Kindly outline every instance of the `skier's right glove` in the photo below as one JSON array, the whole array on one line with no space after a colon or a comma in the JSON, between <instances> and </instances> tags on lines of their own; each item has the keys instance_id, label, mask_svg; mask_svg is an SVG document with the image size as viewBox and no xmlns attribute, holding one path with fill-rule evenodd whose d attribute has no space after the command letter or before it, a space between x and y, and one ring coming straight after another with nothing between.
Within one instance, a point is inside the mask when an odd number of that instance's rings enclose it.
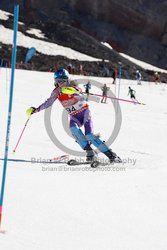
<instances>
[{"instance_id":1,"label":"skier's right glove","mask_svg":"<svg viewBox=\"0 0 167 250\"><path fill-rule=\"evenodd\" d=\"M37 112L37 109L35 107L31 107L26 110L26 111L28 118L30 118L32 114Z\"/></svg>"}]
</instances>

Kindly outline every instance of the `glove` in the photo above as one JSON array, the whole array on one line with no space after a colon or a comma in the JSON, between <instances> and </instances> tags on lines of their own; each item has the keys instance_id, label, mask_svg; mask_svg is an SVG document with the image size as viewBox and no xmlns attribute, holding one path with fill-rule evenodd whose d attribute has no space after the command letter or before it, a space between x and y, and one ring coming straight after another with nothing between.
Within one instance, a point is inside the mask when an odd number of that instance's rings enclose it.
<instances>
[{"instance_id":1,"label":"glove","mask_svg":"<svg viewBox=\"0 0 167 250\"><path fill-rule=\"evenodd\" d=\"M26 112L29 119L33 113L37 112L37 109L35 107L31 107L26 110Z\"/></svg>"}]
</instances>

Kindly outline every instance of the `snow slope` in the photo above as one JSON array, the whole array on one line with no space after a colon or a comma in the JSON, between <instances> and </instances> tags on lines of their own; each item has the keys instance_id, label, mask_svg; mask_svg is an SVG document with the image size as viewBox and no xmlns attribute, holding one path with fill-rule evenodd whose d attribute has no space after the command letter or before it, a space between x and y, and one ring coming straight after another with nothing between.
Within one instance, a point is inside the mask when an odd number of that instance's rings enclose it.
<instances>
[{"instance_id":1,"label":"snow slope","mask_svg":"<svg viewBox=\"0 0 167 250\"><path fill-rule=\"evenodd\" d=\"M122 114L122 125L118 135L111 147L124 159L124 164L108 169L101 168L94 170L86 166L70 169L62 164L34 164L30 163L32 157L38 159L47 159L63 153L49 138L44 124L44 112L33 115L28 124L24 134L15 154L12 152L27 118L25 111L30 106L38 106L49 96L53 86L53 74L28 71L16 70L10 142L9 158L14 160L8 162L5 194L3 210L3 220L2 227L6 230L6 234L0 234L0 246L2 250L56 250L79 250L132 250L167 250L167 198L167 176L166 161L167 157L165 152L167 129L167 92L166 85L154 85L154 83L143 82L141 87L134 81L121 80L120 98L129 99L127 95L129 85L136 90L138 100L147 104L145 105L136 105L125 102L120 102ZM113 129L115 117L112 103L104 104L94 101L89 101L93 119L95 132L100 132L102 138L107 139ZM6 130L6 118L8 106L10 69L0 69L0 133L1 137L0 144L0 178L2 174L5 136ZM62 108L58 102L53 105L51 120L55 134L64 145L79 151L79 147L64 129L61 121L62 113ZM115 86L111 84L112 78L89 78L93 84L93 80L108 84L115 94ZM95 93L101 93L100 89L93 86L91 91Z\"/></svg>"},{"instance_id":2,"label":"snow slope","mask_svg":"<svg viewBox=\"0 0 167 250\"><path fill-rule=\"evenodd\" d=\"M143 69L147 69L153 71L157 72L156 71L163 73L167 73L167 70L162 69L158 67L156 67L147 63L146 63L143 61L141 61L132 57L128 55L123 53L119 53L121 56L125 58L139 66L143 68ZM111 44L105 43L107 42L103 42L101 43L112 50L113 48L109 45Z\"/></svg>"}]
</instances>

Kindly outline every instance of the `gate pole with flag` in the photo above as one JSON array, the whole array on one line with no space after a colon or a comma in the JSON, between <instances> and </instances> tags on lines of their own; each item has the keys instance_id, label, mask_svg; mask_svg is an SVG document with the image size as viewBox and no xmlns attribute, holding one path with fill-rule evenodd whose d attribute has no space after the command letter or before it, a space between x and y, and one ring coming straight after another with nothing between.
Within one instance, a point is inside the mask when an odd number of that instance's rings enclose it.
<instances>
[{"instance_id":1,"label":"gate pole with flag","mask_svg":"<svg viewBox=\"0 0 167 250\"><path fill-rule=\"evenodd\" d=\"M0 227L1 229L2 218L2 214L3 202L5 186L6 175L8 156L9 143L10 133L11 120L12 108L13 97L14 81L14 76L16 63L17 41L18 20L19 14L19 5L15 5L14 8L14 32L13 39L12 58L12 69L11 76L10 91L9 102L8 113L7 124L6 137L5 148L4 157L4 161L2 177L1 189L0 198Z\"/></svg>"}]
</instances>

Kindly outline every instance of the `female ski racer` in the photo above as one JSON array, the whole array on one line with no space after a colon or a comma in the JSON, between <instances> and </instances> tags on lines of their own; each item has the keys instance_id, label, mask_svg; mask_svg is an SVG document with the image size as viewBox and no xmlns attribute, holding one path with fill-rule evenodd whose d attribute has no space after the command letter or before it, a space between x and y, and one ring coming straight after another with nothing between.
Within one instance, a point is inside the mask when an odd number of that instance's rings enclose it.
<instances>
[{"instance_id":1,"label":"female ski racer","mask_svg":"<svg viewBox=\"0 0 167 250\"><path fill-rule=\"evenodd\" d=\"M38 107L31 107L26 111L30 115L36 113L49 107L54 103L54 101L58 99L62 105L66 110L69 114L70 117L69 122L69 126L72 134L76 141L82 149L86 151L86 160L91 161L95 160L96 155L94 151L91 146L92 144L108 157L111 163L115 161L119 157L110 149L108 147L100 138L93 133L93 126L90 112L88 104L86 101L81 89L73 82L69 80L69 74L67 70L63 68L61 68L54 73L54 83L55 87L50 96L47 100ZM84 134L81 129L83 125L85 132Z\"/></svg>"}]
</instances>

